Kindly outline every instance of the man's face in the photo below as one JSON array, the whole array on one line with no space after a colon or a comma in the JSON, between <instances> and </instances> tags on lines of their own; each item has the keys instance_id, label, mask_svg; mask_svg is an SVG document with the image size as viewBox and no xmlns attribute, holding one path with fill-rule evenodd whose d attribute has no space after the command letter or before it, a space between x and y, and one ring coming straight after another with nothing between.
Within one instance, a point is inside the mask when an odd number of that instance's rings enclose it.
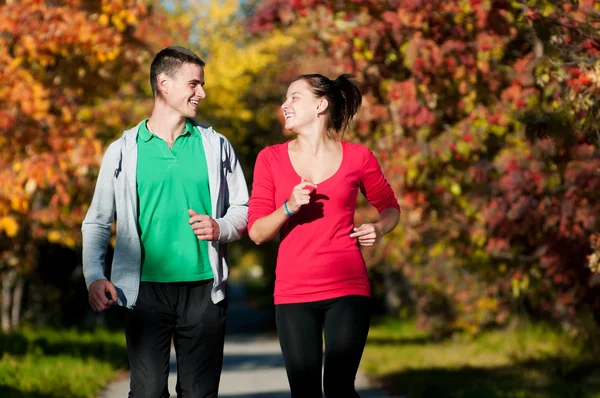
<instances>
[{"instance_id":1,"label":"man's face","mask_svg":"<svg viewBox=\"0 0 600 398\"><path fill-rule=\"evenodd\" d=\"M193 118L196 114L199 102L207 96L203 88L204 84L204 69L199 65L188 63L184 63L171 79L169 77L168 91L165 96L168 104L173 110L181 114L181 116Z\"/></svg>"}]
</instances>

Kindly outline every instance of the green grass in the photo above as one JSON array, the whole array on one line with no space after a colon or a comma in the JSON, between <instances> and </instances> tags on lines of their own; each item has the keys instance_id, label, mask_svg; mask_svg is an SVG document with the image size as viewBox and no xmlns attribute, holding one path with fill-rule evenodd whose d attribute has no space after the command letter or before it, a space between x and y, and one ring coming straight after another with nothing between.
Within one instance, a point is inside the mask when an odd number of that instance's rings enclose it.
<instances>
[{"instance_id":1,"label":"green grass","mask_svg":"<svg viewBox=\"0 0 600 398\"><path fill-rule=\"evenodd\" d=\"M378 380L394 393L412 398L567 398L600 398L600 357L572 341L569 336L544 326L528 326L518 330L486 332L475 338L460 336L441 342L432 341L427 335L417 330L411 322L388 321L372 327L363 359L362 366L369 376Z\"/></svg>"},{"instance_id":2,"label":"green grass","mask_svg":"<svg viewBox=\"0 0 600 398\"><path fill-rule=\"evenodd\" d=\"M0 351L3 355L0 359L0 396L4 398L29 397L49 397L74 398L95 397L116 374L119 370L127 367L127 356L123 331L110 332L103 330L92 332L79 332L72 330L51 330L37 331L27 330L18 333L0 334Z\"/></svg>"}]
</instances>

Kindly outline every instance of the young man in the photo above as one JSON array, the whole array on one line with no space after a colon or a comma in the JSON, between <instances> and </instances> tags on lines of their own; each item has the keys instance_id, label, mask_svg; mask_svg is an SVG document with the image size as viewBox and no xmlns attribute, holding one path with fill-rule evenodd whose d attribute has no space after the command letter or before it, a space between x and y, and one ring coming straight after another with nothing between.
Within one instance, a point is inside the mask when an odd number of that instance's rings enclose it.
<instances>
[{"instance_id":1,"label":"young man","mask_svg":"<svg viewBox=\"0 0 600 398\"><path fill-rule=\"evenodd\" d=\"M225 291L228 274L226 243L240 238L247 225L248 192L245 179L231 144L211 128L198 125L193 120L200 102L204 97L204 62L189 49L169 46L158 53L152 63L150 76L155 102L151 117L123 133L122 137L110 145L103 158L93 199L83 224L83 269L89 293L89 303L95 311L103 311L115 304L127 306L126 337L131 373L129 397L142 398L168 397L169 356L172 338L176 349L178 377L177 397L217 397L222 365L226 308ZM114 217L118 226L110 281L104 274L104 260Z\"/></svg>"}]
</instances>

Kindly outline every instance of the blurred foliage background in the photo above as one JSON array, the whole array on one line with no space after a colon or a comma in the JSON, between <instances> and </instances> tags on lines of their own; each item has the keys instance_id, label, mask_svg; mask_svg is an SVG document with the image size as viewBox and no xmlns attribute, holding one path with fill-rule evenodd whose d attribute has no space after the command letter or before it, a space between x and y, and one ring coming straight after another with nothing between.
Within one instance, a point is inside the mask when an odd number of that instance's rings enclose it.
<instances>
[{"instance_id":1,"label":"blurred foliage background","mask_svg":"<svg viewBox=\"0 0 600 398\"><path fill-rule=\"evenodd\" d=\"M80 226L91 198L103 150L125 129L150 114L152 99L148 80L150 60L159 49L174 44L190 47L206 60L206 97L197 118L230 138L241 160L250 185L255 155L265 146L291 138L282 128L279 108L289 81L299 73L321 73L333 78L342 73L353 73L364 95L363 106L344 139L361 142L373 149L403 208L400 226L374 248L365 251L373 284L376 312L397 319L415 319L419 329L439 339L461 332L474 337L488 329L505 329L522 319L549 322L575 338L591 338L600 322L600 244L599 225L600 203L600 2L592 0L264 0L260 1L44 0L4 0L0 2L0 224L1 326L5 333L23 326L90 326L100 322L88 308L80 261ZM272 306L271 293L277 242L256 247L246 238L229 246L233 261L232 280L246 283L251 302L257 306ZM363 199L355 221L373 220L377 214Z\"/></svg>"},{"instance_id":2,"label":"blurred foliage background","mask_svg":"<svg viewBox=\"0 0 600 398\"><path fill-rule=\"evenodd\" d=\"M207 60L207 97L197 118L231 138L250 182L255 154L266 145L290 139L281 128L279 107L288 82L298 73L318 72L334 77L344 72L355 75L366 100L347 139L362 142L374 149L403 209L402 224L375 249L365 251L382 311L395 316L417 316L420 326L443 334L458 330L476 333L484 327L505 325L517 314L554 319L577 329L584 319L597 317L598 303L595 276L598 269L599 160L598 93L600 79L599 2L501 1L240 1L41 1L3 1L0 16L0 103L0 174L0 268L2 275L2 329L18 328L21 318L44 322L43 307L62 311L61 298L77 288L64 277L79 278L80 225L90 199L103 150L121 131L149 114L152 102L148 81L148 65L155 52L170 44L188 45ZM247 239L230 247L240 274L271 278L276 246L254 247ZM36 288L55 279L57 290L36 298ZM374 218L373 210L363 201L356 222ZM258 265L265 270L241 271Z\"/></svg>"}]
</instances>

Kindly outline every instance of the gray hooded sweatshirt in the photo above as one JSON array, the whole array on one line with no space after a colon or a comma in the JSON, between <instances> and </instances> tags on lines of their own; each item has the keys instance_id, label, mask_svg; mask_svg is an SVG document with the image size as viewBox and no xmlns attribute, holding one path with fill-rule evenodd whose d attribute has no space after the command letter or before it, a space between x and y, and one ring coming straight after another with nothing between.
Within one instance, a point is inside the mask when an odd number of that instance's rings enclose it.
<instances>
[{"instance_id":1,"label":"gray hooded sweatshirt","mask_svg":"<svg viewBox=\"0 0 600 398\"><path fill-rule=\"evenodd\" d=\"M118 304L132 309L138 296L141 273L141 243L139 233L136 176L138 149L137 144L137 133L142 122L135 127L124 132L121 138L111 143L103 157L92 201L82 225L83 249L83 271L87 287L97 280L107 278L104 271L106 251L110 240L112 224L116 217L116 238L110 280L115 285L118 295ZM227 251L227 243L241 238L247 226L248 191L245 179L238 160L229 141L210 127L204 127L192 121L201 134L207 161L210 193L212 199L212 211L213 217L220 227L220 235L217 241L209 242L209 260L214 276L211 298L215 304L225 298L226 282L228 278Z\"/></svg>"}]
</instances>

